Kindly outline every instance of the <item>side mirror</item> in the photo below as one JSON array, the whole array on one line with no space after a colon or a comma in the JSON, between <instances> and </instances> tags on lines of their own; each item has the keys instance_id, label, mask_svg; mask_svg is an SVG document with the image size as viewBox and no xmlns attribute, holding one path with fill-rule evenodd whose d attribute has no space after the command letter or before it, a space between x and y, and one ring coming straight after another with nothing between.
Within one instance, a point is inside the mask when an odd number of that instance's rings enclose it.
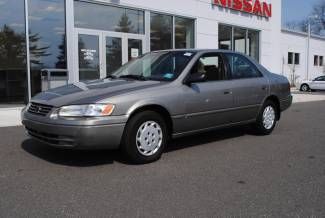
<instances>
[{"instance_id":1,"label":"side mirror","mask_svg":"<svg viewBox=\"0 0 325 218\"><path fill-rule=\"evenodd\" d=\"M202 73L193 73L195 74L190 74L190 75L186 81L186 85L187 84L189 85L193 83L204 82L208 79L207 78L206 74Z\"/></svg>"}]
</instances>

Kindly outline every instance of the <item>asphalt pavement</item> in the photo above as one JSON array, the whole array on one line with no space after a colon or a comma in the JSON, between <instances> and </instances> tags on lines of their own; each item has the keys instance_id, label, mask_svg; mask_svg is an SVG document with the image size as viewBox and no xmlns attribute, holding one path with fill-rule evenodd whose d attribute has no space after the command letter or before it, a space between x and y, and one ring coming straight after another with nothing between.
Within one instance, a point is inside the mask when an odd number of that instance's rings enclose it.
<instances>
[{"instance_id":1,"label":"asphalt pavement","mask_svg":"<svg viewBox=\"0 0 325 218\"><path fill-rule=\"evenodd\" d=\"M271 136L257 136L247 127L230 128L197 135L172 141L161 159L157 162L145 165L129 165L117 151L73 151L53 149L27 138L22 127L0 128L0 217L204 217L325 217L325 101L295 104L283 114L282 119Z\"/></svg>"}]
</instances>

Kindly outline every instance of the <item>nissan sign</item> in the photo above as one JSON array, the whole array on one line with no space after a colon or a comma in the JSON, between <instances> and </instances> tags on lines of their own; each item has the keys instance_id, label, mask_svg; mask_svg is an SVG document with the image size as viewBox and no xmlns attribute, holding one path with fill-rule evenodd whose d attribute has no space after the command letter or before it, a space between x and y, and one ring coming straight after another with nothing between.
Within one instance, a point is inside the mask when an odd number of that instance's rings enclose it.
<instances>
[{"instance_id":1,"label":"nissan sign","mask_svg":"<svg viewBox=\"0 0 325 218\"><path fill-rule=\"evenodd\" d=\"M272 16L272 4L266 3L268 2L263 2L259 0L212 0L212 4L215 5L231 9L261 16L268 17L268 18Z\"/></svg>"}]
</instances>

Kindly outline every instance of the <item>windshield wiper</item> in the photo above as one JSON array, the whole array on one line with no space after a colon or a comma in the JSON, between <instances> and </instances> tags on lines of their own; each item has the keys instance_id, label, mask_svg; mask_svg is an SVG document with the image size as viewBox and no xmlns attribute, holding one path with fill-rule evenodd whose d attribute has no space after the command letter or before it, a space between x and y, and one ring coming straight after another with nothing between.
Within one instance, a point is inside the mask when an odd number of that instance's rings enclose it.
<instances>
[{"instance_id":1,"label":"windshield wiper","mask_svg":"<svg viewBox=\"0 0 325 218\"><path fill-rule=\"evenodd\" d=\"M123 75L117 78L135 79L134 80L146 81L147 80L146 77L145 77L142 75L135 75L129 74L131 75Z\"/></svg>"}]
</instances>

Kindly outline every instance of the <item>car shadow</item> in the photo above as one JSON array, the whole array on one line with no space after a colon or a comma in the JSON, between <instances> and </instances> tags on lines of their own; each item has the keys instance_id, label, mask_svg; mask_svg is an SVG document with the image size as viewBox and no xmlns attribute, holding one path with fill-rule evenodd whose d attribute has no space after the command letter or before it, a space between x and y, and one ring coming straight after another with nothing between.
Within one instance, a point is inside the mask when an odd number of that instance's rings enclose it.
<instances>
[{"instance_id":1,"label":"car shadow","mask_svg":"<svg viewBox=\"0 0 325 218\"><path fill-rule=\"evenodd\" d=\"M63 149L51 147L33 139L28 139L23 142L21 146L23 150L32 155L39 158L52 163L61 165L77 167L90 167L94 166L112 164L116 161L123 163L127 163L123 158L119 151L97 150L75 150Z\"/></svg>"},{"instance_id":2,"label":"car shadow","mask_svg":"<svg viewBox=\"0 0 325 218\"><path fill-rule=\"evenodd\" d=\"M230 127L228 128L213 130L207 132L199 133L184 137L177 138L171 141L167 147L165 152L172 152L177 150L189 148L189 147L202 146L209 143L222 141L227 139L240 137L246 135L252 135L259 136L253 130L250 126L246 125L244 126Z\"/></svg>"},{"instance_id":3,"label":"car shadow","mask_svg":"<svg viewBox=\"0 0 325 218\"><path fill-rule=\"evenodd\" d=\"M22 149L28 153L43 160L56 164L75 167L90 167L102 165L113 164L114 162L118 162L124 164L132 165L118 150L114 151L106 150L73 150L53 148L33 139L26 139L21 145ZM208 143L222 141L231 138L241 137L248 134L251 135L254 133L249 126L243 126L239 127L235 127L211 131L203 133L199 133L194 135L178 138L170 141L164 153L167 153L196 146L202 146Z\"/></svg>"}]
</instances>

